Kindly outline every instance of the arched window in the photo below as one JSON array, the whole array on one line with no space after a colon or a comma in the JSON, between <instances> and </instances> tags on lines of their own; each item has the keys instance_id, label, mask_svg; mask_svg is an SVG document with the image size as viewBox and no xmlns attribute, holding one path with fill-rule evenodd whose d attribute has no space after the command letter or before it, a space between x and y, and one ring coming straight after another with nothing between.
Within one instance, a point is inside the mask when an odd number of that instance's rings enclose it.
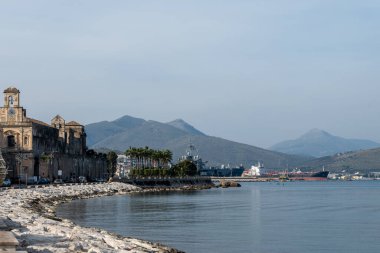
<instances>
[{"instance_id":1,"label":"arched window","mask_svg":"<svg viewBox=\"0 0 380 253\"><path fill-rule=\"evenodd\" d=\"M12 135L10 135L7 137L8 147L12 147L11 148L16 146L16 144L15 137Z\"/></svg>"},{"instance_id":2,"label":"arched window","mask_svg":"<svg viewBox=\"0 0 380 253\"><path fill-rule=\"evenodd\" d=\"M28 137L24 137L24 145L28 145Z\"/></svg>"},{"instance_id":3,"label":"arched window","mask_svg":"<svg viewBox=\"0 0 380 253\"><path fill-rule=\"evenodd\" d=\"M13 96L9 96L8 99L10 107L11 106L13 106L14 102Z\"/></svg>"}]
</instances>

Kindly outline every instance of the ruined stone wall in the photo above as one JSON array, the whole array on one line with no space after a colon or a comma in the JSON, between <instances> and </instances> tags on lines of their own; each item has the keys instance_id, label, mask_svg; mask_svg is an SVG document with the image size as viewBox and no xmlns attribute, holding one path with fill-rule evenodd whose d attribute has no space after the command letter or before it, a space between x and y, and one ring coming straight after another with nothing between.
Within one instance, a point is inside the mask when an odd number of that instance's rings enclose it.
<instances>
[{"instance_id":1,"label":"ruined stone wall","mask_svg":"<svg viewBox=\"0 0 380 253\"><path fill-rule=\"evenodd\" d=\"M79 126L66 126L67 141L67 145L66 152L70 154L77 155L82 155L85 153L86 147L86 135L83 126L77 125Z\"/></svg>"},{"instance_id":2,"label":"ruined stone wall","mask_svg":"<svg viewBox=\"0 0 380 253\"><path fill-rule=\"evenodd\" d=\"M41 168L40 172L46 171L46 177L52 180L59 178L62 178L64 180L68 180L72 178L78 179L79 176L84 176L88 179L93 178L107 178L107 163L104 159L96 157L91 157L76 155L75 156L66 154L57 154L51 159L46 159L41 162ZM58 175L58 170L62 170L62 176L60 177Z\"/></svg>"},{"instance_id":3,"label":"ruined stone wall","mask_svg":"<svg viewBox=\"0 0 380 253\"><path fill-rule=\"evenodd\" d=\"M58 134L59 136L59 132L57 129L43 125L33 124L33 150L36 155L39 155L43 153L54 152L64 152L63 147L63 143L59 141Z\"/></svg>"},{"instance_id":4,"label":"ruined stone wall","mask_svg":"<svg viewBox=\"0 0 380 253\"><path fill-rule=\"evenodd\" d=\"M7 177L12 179L12 181L16 183L18 178L22 178L22 182L26 180L24 179L33 176L35 176L35 161L33 153L29 152L3 152L2 154L5 161L6 161L8 172Z\"/></svg>"}]
</instances>

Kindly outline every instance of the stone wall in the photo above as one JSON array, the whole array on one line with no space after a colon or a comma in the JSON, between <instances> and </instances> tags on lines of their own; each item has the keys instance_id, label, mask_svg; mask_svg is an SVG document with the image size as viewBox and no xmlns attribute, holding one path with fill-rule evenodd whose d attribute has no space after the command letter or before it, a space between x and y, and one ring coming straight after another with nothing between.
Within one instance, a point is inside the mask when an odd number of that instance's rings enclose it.
<instances>
[{"instance_id":1,"label":"stone wall","mask_svg":"<svg viewBox=\"0 0 380 253\"><path fill-rule=\"evenodd\" d=\"M57 153L53 155L36 157L31 152L17 153L11 153L3 153L4 158L7 163L8 171L8 178L12 179L12 181L16 183L20 177L22 182L25 182L26 178L34 176L50 179L52 181L57 178L61 178L64 180L68 180L72 178L78 179L79 176L84 176L88 179L95 178L107 178L107 161L102 157L95 157L76 155L78 156ZM60 169L62 172L62 176L57 175ZM18 162L22 160L22 163Z\"/></svg>"}]
</instances>

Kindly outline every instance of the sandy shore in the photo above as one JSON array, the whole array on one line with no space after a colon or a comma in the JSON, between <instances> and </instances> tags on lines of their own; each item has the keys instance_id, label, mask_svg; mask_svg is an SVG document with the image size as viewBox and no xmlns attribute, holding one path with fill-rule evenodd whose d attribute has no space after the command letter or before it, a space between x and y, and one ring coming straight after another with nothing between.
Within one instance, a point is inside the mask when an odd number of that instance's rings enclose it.
<instances>
[{"instance_id":1,"label":"sandy shore","mask_svg":"<svg viewBox=\"0 0 380 253\"><path fill-rule=\"evenodd\" d=\"M123 237L100 229L81 227L66 219L61 220L55 216L55 208L58 204L75 199L80 199L119 194L125 194L136 192L147 191L135 186L127 184L114 182L110 183L90 185L54 186L32 189L12 189L0 192L1 205L0 206L0 218L5 219L5 223L10 227L21 244L19 249L25 250L29 252L41 252L45 253L56 252L91 252L95 253L116 252L182 252L162 245L127 237Z\"/></svg>"}]
</instances>

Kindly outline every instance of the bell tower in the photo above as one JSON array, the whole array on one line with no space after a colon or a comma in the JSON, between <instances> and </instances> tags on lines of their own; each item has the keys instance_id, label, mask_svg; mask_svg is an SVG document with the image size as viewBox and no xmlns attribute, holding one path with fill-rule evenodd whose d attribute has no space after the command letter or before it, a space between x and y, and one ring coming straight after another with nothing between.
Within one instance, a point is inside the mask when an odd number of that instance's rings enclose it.
<instances>
[{"instance_id":1,"label":"bell tower","mask_svg":"<svg viewBox=\"0 0 380 253\"><path fill-rule=\"evenodd\" d=\"M26 118L26 110L21 107L20 104L20 92L17 88L13 87L10 87L4 90L4 107L0 107L0 122L9 122L7 123L23 122Z\"/></svg>"},{"instance_id":2,"label":"bell tower","mask_svg":"<svg viewBox=\"0 0 380 253\"><path fill-rule=\"evenodd\" d=\"M20 92L17 88L13 87L10 87L5 90L4 91L4 107L8 107L6 108L13 107L20 107Z\"/></svg>"}]
</instances>

